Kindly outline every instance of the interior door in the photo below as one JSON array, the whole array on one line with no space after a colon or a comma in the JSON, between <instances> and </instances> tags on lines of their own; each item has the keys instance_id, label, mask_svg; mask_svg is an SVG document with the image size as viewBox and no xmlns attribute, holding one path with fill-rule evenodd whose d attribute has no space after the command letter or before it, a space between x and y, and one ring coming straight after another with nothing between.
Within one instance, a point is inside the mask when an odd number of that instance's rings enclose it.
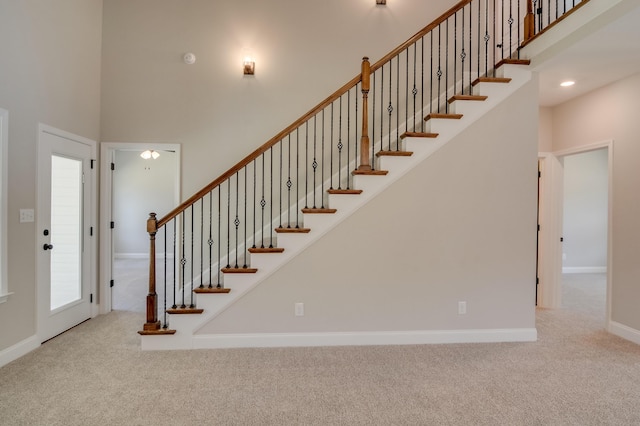
<instances>
[{"instance_id":1,"label":"interior door","mask_svg":"<svg viewBox=\"0 0 640 426\"><path fill-rule=\"evenodd\" d=\"M38 335L41 341L47 340L86 320L91 317L90 272L90 228L91 200L90 168L91 145L61 136L45 130L41 130L39 140L38 165L38 245Z\"/></svg>"}]
</instances>

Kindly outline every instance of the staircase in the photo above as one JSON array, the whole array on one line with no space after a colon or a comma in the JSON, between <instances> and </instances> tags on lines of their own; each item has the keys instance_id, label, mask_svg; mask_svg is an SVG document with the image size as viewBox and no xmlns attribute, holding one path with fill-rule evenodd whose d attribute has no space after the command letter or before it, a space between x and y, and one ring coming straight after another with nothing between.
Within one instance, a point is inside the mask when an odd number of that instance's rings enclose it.
<instances>
[{"instance_id":1,"label":"staircase","mask_svg":"<svg viewBox=\"0 0 640 426\"><path fill-rule=\"evenodd\" d=\"M181 349L240 346L233 336L211 334L201 331L230 307L316 242L511 96L531 80L527 60L517 59L521 36L514 37L514 21L519 33L533 35L536 31L532 2L517 3L518 20L514 19L514 2L509 2L510 12L496 30L490 15L497 11L495 2L480 0L464 0L373 66L364 58L361 74L205 188L159 221L152 213L146 226L151 238L151 260L156 258L156 238L164 245L164 260L158 269L155 261L150 264L150 290L147 299L147 321L142 332L142 349ZM336 341L293 339L275 338L269 345L335 344ZM453 48L449 57L439 47L426 54L425 47L437 38L442 45L443 34ZM533 340L535 335L524 333L510 340ZM429 58L430 68L417 69ZM502 41L492 48L490 42L494 39Z\"/></svg>"}]
</instances>

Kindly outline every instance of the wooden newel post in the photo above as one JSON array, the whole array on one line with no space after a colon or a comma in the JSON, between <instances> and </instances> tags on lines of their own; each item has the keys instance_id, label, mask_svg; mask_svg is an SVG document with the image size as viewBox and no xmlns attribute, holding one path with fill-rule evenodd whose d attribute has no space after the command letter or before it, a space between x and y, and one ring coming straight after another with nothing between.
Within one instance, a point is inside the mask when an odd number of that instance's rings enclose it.
<instances>
[{"instance_id":1,"label":"wooden newel post","mask_svg":"<svg viewBox=\"0 0 640 426\"><path fill-rule=\"evenodd\" d=\"M533 38L535 31L535 17L533 7L533 0L527 0L527 13L524 19L524 40L525 42Z\"/></svg>"},{"instance_id":2,"label":"wooden newel post","mask_svg":"<svg viewBox=\"0 0 640 426\"><path fill-rule=\"evenodd\" d=\"M161 325L157 318L157 304L156 281L155 258L156 258L155 247L155 238L157 230L157 224L156 213L150 213L150 217L147 221L147 231L150 237L149 282L149 292L147 296L146 313L146 322L143 328L144 331L160 330Z\"/></svg>"},{"instance_id":3,"label":"wooden newel post","mask_svg":"<svg viewBox=\"0 0 640 426\"><path fill-rule=\"evenodd\" d=\"M362 129L361 146L359 171L370 171L371 167L369 159L370 143L368 133L368 95L370 88L370 75L371 71L368 57L364 57L362 64L362 75L361 75L363 103Z\"/></svg>"}]
</instances>

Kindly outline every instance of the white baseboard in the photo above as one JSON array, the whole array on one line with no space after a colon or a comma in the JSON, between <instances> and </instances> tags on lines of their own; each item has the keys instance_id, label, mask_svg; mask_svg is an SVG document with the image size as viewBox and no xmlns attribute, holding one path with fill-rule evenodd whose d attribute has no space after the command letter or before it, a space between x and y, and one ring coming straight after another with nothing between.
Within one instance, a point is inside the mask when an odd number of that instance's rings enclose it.
<instances>
[{"instance_id":1,"label":"white baseboard","mask_svg":"<svg viewBox=\"0 0 640 426\"><path fill-rule=\"evenodd\" d=\"M465 330L408 331L394 332L352 332L330 333L293 333L194 335L191 348L198 349L269 347L299 347L332 346L394 345L436 344L455 343L486 343L509 342L532 342L537 340L537 331L534 327L525 329L499 329ZM164 343L170 345L165 336ZM174 349L169 346L165 349Z\"/></svg>"},{"instance_id":2,"label":"white baseboard","mask_svg":"<svg viewBox=\"0 0 640 426\"><path fill-rule=\"evenodd\" d=\"M0 351L0 367L1 367L23 356L37 348L41 345L41 343L35 334L34 335L4 350Z\"/></svg>"},{"instance_id":3,"label":"white baseboard","mask_svg":"<svg viewBox=\"0 0 640 426\"><path fill-rule=\"evenodd\" d=\"M600 266L596 267L563 267L562 269L562 273L568 274L577 273L606 273L607 271L607 267L605 266Z\"/></svg>"},{"instance_id":4,"label":"white baseboard","mask_svg":"<svg viewBox=\"0 0 640 426\"><path fill-rule=\"evenodd\" d=\"M640 345L640 331L619 323L612 321L610 321L608 329L609 332L617 336L630 341L639 345Z\"/></svg>"}]
</instances>

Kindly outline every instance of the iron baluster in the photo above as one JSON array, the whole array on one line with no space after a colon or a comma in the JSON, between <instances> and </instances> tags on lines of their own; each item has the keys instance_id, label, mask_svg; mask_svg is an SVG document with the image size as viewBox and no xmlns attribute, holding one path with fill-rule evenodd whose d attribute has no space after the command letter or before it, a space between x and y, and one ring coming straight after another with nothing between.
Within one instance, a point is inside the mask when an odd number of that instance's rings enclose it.
<instances>
[{"instance_id":1,"label":"iron baluster","mask_svg":"<svg viewBox=\"0 0 640 426\"><path fill-rule=\"evenodd\" d=\"M269 202L270 210L269 208L270 215L269 226L268 224L269 232L269 248L273 248L273 225L272 227L273 221L273 181L273 146L270 149L270 198Z\"/></svg>"},{"instance_id":2,"label":"iron baluster","mask_svg":"<svg viewBox=\"0 0 640 426\"><path fill-rule=\"evenodd\" d=\"M222 240L221 235L221 219L222 221L221 214L222 216L221 207L221 185L218 185L218 238L219 244L218 242L217 263L217 288L221 288L221 267L220 269L221 261L221 249L222 243L221 245Z\"/></svg>"},{"instance_id":3,"label":"iron baluster","mask_svg":"<svg viewBox=\"0 0 640 426\"><path fill-rule=\"evenodd\" d=\"M260 231L261 241L261 248L265 248L264 243L264 230L265 224L264 220L265 216L265 208L266 204L265 195L265 157L264 153L261 154L262 160L262 166L261 171L262 175L261 180L261 198L260 202L261 210L261 227Z\"/></svg>"},{"instance_id":4,"label":"iron baluster","mask_svg":"<svg viewBox=\"0 0 640 426\"><path fill-rule=\"evenodd\" d=\"M244 227L243 225L244 233L244 246L245 250L243 250L244 254L244 259L243 268L248 268L247 255L247 251L246 249L248 240L247 235L247 227L248 229L247 222L247 170L248 166L243 167L244 171ZM255 240L255 233L252 238ZM252 245L255 247L255 244Z\"/></svg>"},{"instance_id":5,"label":"iron baluster","mask_svg":"<svg viewBox=\"0 0 640 426\"><path fill-rule=\"evenodd\" d=\"M209 249L209 288L212 288L212 267L213 269L212 261L213 255L212 251L213 245L212 222L213 204L213 189L209 193L209 237L208 241Z\"/></svg>"},{"instance_id":6,"label":"iron baluster","mask_svg":"<svg viewBox=\"0 0 640 426\"><path fill-rule=\"evenodd\" d=\"M182 218L182 230L181 241L182 245L181 256L181 273L182 297L182 301L181 308L186 308L185 301L185 267L186 263L185 252L185 215L183 211Z\"/></svg>"}]
</instances>

